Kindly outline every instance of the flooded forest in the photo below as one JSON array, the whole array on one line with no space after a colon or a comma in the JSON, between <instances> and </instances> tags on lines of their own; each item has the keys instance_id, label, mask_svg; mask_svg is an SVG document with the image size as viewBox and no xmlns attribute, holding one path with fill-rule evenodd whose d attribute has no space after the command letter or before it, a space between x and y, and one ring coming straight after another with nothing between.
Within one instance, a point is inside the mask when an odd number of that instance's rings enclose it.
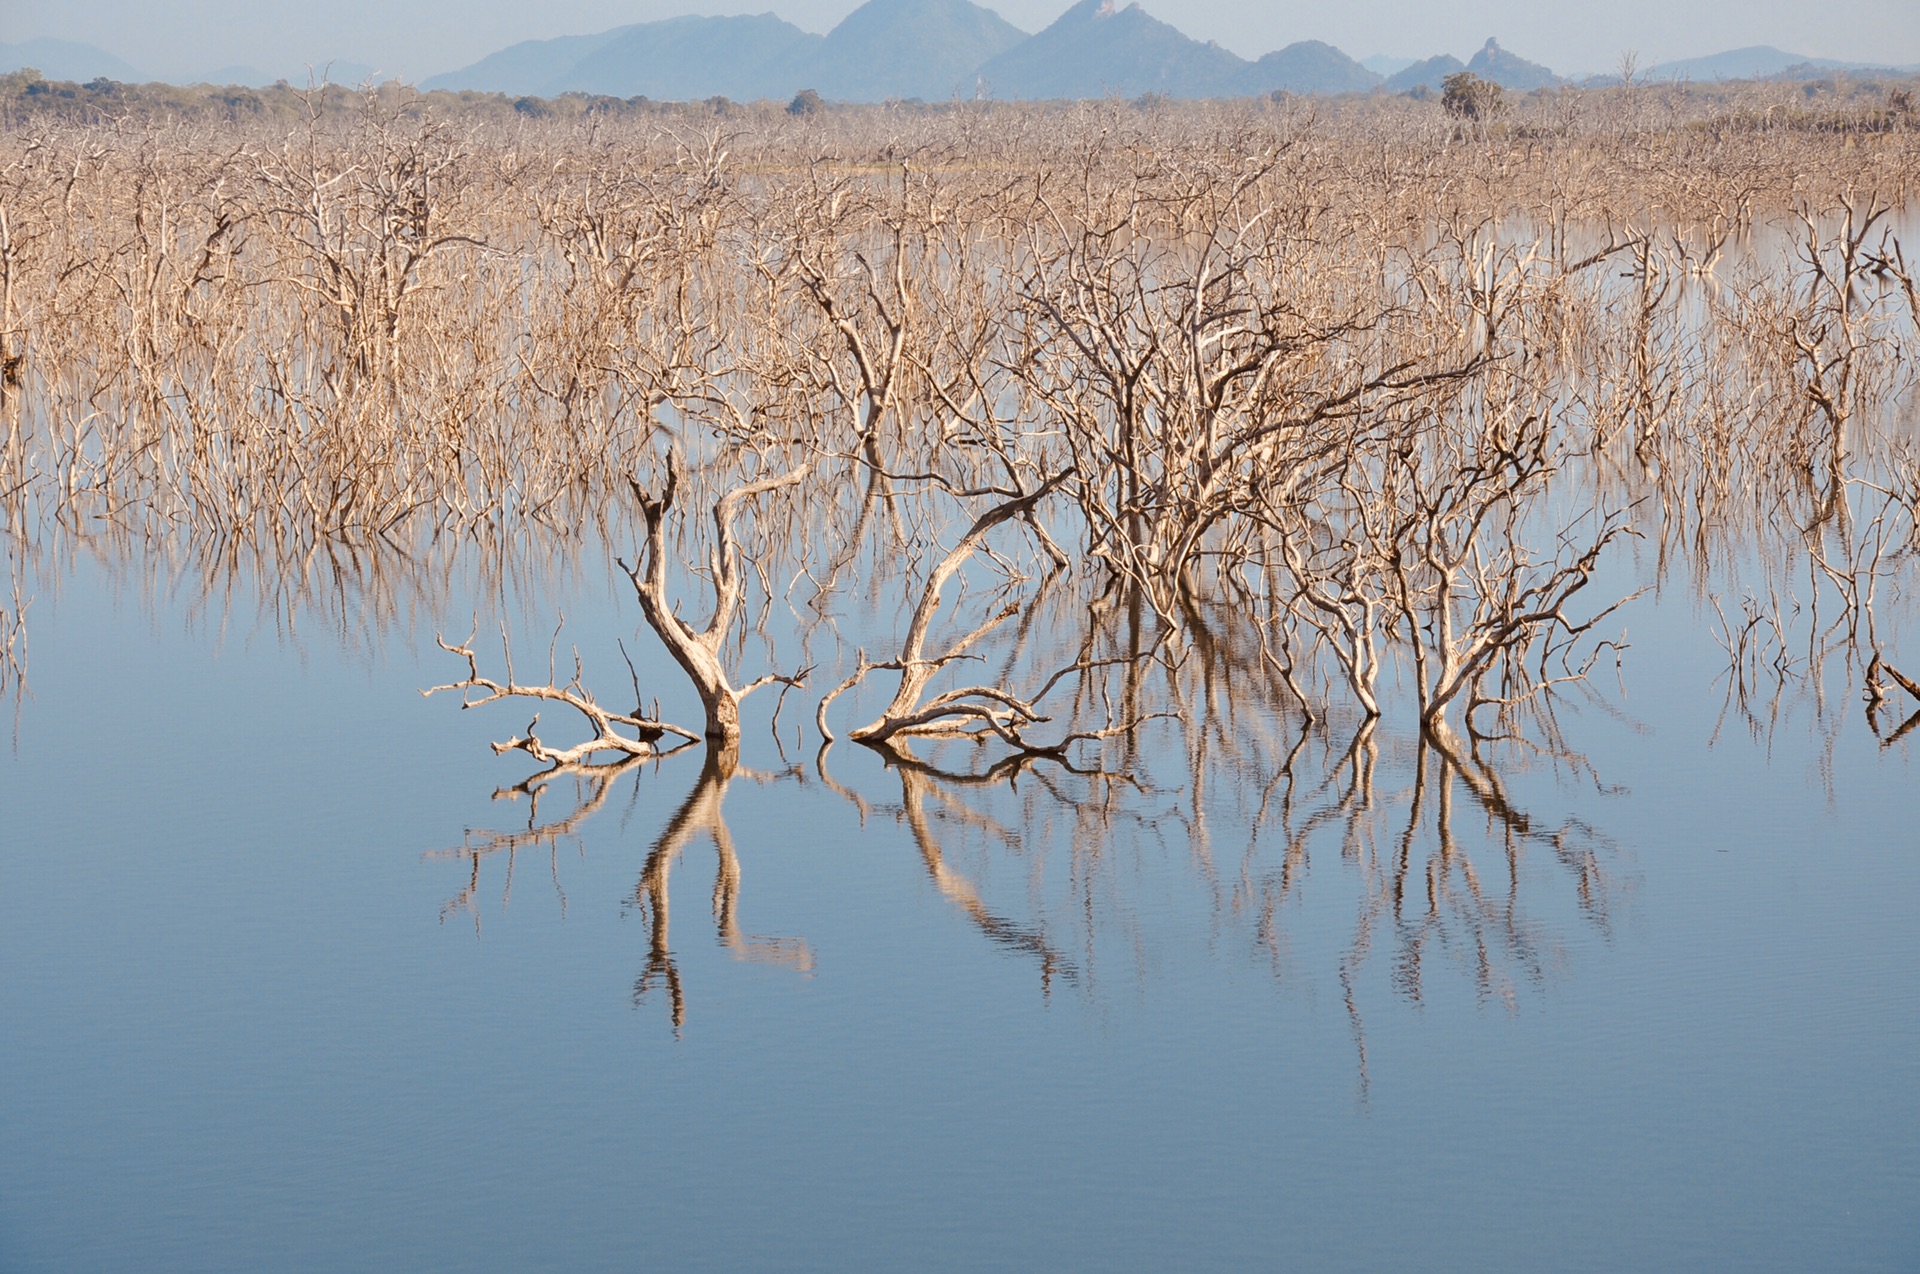
<instances>
[{"instance_id":1,"label":"flooded forest","mask_svg":"<svg viewBox=\"0 0 1920 1274\"><path fill-rule=\"evenodd\" d=\"M419 1075L489 1056L543 1092L577 1070L677 1076L689 1120L748 1103L803 1148L863 1126L887 1152L840 1164L912 1229L951 1207L1001 1208L954 1260L1259 1259L1182 1229L1208 1205L1158 1201L1150 1240L1091 1198L1029 1217L1021 1129L1116 1191L1160 1191L1184 1154L1202 1157L1188 1185L1257 1209L1260 1150L1187 1107L1197 1084L1277 1085L1282 1036L1316 1105L1259 1107L1251 1127L1318 1126L1348 1186L1403 1116L1408 1173L1446 1161L1472 1100L1424 1086L1541 1048L1513 1093L1596 1058L1620 1085L1671 1046L1692 1059L1576 1136L1592 1193L1652 1218L1584 1248L1625 1261L1691 1234L1723 1256L1891 1268L1913 1252L1915 883L1909 750L1919 737L1920 108L1909 93L1628 86L1534 93L1486 115L1403 98L775 109L501 119L393 91L312 96L295 119L15 119L0 134L0 683L11 717L12 839L14 956L11 1071L188 1065L308 1038L279 1008L230 1009L122 1051L48 1045L100 977L78 970L32 992L96 889L190 916L255 872L253 917L339 908L324 966L365 926L435 951L436 997L493 1004L434 1034L410 992L315 992L339 1038L402 1036ZM1787 790L1810 840L1878 854L1804 914L1822 933L1907 934L1800 982L1731 953L1776 942L1773 887L1809 900L1805 847L1734 885L1671 866L1764 843L1725 829ZM350 1119L358 1137L218 1210L223 1259L263 1258L309 1186L351 1213L366 1153L403 1181L439 1155ZM899 1108L834 1088L816 1116L760 1108L782 1055L863 1072L870 1047L926 1081L950 1031L984 1132L928 1091ZM1058 1051L1125 1115L1091 1168L1044 1109L977 1086L983 1073L1026 1074ZM16 1144L65 1145L75 1175L198 1141L80 1119L78 1095L9 1108ZM1725 1164L1718 1132L1657 1151L1608 1139L1746 1096L1792 1104L1788 1072L1862 1101L1807 1131L1729 1113ZM1557 1262L1536 1232L1429 1218L1374 1230L1370 1260ZM161 992L274 1004L297 976L236 910L234 950ZM853 1205L764 1162L733 1255L783 1226L769 1197L812 1199L795 1265L832 1264L850 1250L814 1230ZM87 819L120 802L181 833L114 882L84 872ZM271 845L371 845L332 903L293 904ZM1861 1053L1783 1061L1743 1032L1816 1040L1822 995L1857 995ZM569 1107L469 1154L571 1157L598 1115ZM427 1223L378 1212L375 1251L462 1251L494 1222ZM599 1150L606 1180L720 1179L726 1161ZM617 1009L566 1062L476 1033L488 1011L562 1036ZM1788 1162L1810 1198L1857 1197L1862 1228L1765 1212ZM646 1222L684 1262L717 1216L669 1191L689 1219ZM265 1151L255 1132L207 1133L206 1181ZM889 1177L930 1156L959 1164L948 1204ZM1748 1006L1718 1044L1676 1045L1713 997ZM1528 1148L1509 1156L1522 1209L1546 1168ZM832 1048L805 1033L803 1004L834 997ZM683 1074L702 1048L733 1081L710 1090ZM555 988L605 955L609 972L570 999ZM1636 1012L1676 1024L1672 1036L1630 1039ZM589 1197L589 1234L632 1237ZM182 1120L221 1103L168 1087ZM356 1260L353 1236L329 1231L314 1250ZM642 1097L612 1121L669 1119ZM172 1214L208 1217L182 1183ZM1487 1133L1488 1156L1534 1141Z\"/></svg>"}]
</instances>

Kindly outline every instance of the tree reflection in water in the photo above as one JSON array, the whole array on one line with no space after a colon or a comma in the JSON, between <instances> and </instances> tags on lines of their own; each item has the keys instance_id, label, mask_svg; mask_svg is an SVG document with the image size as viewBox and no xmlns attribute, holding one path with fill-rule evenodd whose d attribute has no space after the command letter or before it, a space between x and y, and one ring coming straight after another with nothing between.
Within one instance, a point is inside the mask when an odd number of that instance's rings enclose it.
<instances>
[{"instance_id":1,"label":"tree reflection in water","mask_svg":"<svg viewBox=\"0 0 1920 1274\"><path fill-rule=\"evenodd\" d=\"M499 854L506 863L502 899L503 905L510 900L518 854L524 848L547 849L553 883L563 917L568 901L559 877L557 853L560 842L576 837L579 829L605 806L618 780L654 758L630 757L608 764L575 763L551 767L518 784L495 790L492 799L516 801L523 797L528 799L528 819L524 828L501 831L469 831L459 847L428 852L425 858L465 860L469 866L468 883L441 908L441 921L464 910L473 916L477 935L482 920L477 903L482 860ZM574 779L574 805L563 817L541 820L540 807L543 799L563 779Z\"/></svg>"},{"instance_id":2,"label":"tree reflection in water","mask_svg":"<svg viewBox=\"0 0 1920 1274\"><path fill-rule=\"evenodd\" d=\"M816 958L805 938L770 937L742 932L738 916L742 869L722 807L729 786L737 777L763 784L794 777L794 773L770 774L739 767L736 753L707 752L695 784L655 840L627 905L637 909L649 926L648 960L632 991L637 1008L656 987L666 987L675 1033L685 1025L687 1009L683 984L670 942L670 874L685 849L704 835L714 847L718 860L712 907L718 940L738 959L811 973ZM472 913L478 934L481 920L476 902L483 859L504 856L503 906L510 898L518 853L529 848L546 848L560 910L564 917L568 900L559 876L557 852L560 842L580 836L581 828L606 806L619 780L695 746L684 745L652 758L634 757L606 765L570 764L552 767L519 784L497 790L493 799L529 799L528 824L516 830L469 832L461 847L428 852L426 858L465 860L470 868L465 886L441 909L441 921L462 910ZM560 780L574 779L574 803L563 816L542 820L540 804Z\"/></svg>"},{"instance_id":3,"label":"tree reflection in water","mask_svg":"<svg viewBox=\"0 0 1920 1274\"><path fill-rule=\"evenodd\" d=\"M1150 982L1159 951L1208 931L1212 948L1254 959L1288 982L1288 906L1301 907L1314 857L1333 850L1343 871L1321 879L1318 909L1339 879L1358 892L1352 927L1331 968L1350 1019L1361 1097L1366 1098L1368 970L1378 965L1392 996L1414 1006L1428 1002L1438 969L1456 969L1478 1001L1517 1009L1523 989L1540 989L1565 961L1569 919L1609 937L1619 891L1609 839L1582 818L1531 812L1512 793L1528 755L1606 794L1589 761L1567 748L1545 713L1529 745L1436 731L1410 738L1384 737L1376 721L1343 732L1322 722L1280 739L1240 733L1232 757L1213 744L1188 748L1186 783L1159 787L1146 776L1153 758L1180 754L1177 749L1088 748L1084 757L1020 754L972 769L978 746L950 741L920 756L901 747L877 749L900 793L896 802L835 775L825 746L809 771L755 772L724 751L707 760L651 847L628 902L648 923L648 956L632 991L636 1006L664 990L676 1034L687 1021L690 994L671 940L670 873L685 851L704 839L718 856L711 908L717 940L739 959L811 973L817 956L807 939L746 934L741 923L742 860L723 810L733 782L821 784L849 807L863 828L891 819L904 828L933 887L986 942L1034 966L1043 997L1062 983L1091 998L1101 994L1094 975L1101 952L1131 953L1136 978ZM555 848L603 810L617 781L652 761L632 760L604 767L562 767L497 794L531 801L525 828L471 835L462 847L438 855L468 861L471 877L444 913L474 909L482 858L505 854L509 891L516 853L546 848L560 889ZM1167 859L1196 876L1211 915L1179 916L1179 894L1150 876ZM1232 821L1247 834L1239 864L1218 864L1214 824ZM575 780L572 804L557 818L542 809L563 792L566 777ZM1528 867L1540 850L1557 871L1546 877ZM1165 851L1185 846L1187 868ZM1008 891L1008 872L1027 886Z\"/></svg>"},{"instance_id":4,"label":"tree reflection in water","mask_svg":"<svg viewBox=\"0 0 1920 1274\"><path fill-rule=\"evenodd\" d=\"M638 1007L658 984L666 986L675 1033L684 1026L687 1009L683 983L671 949L669 876L673 865L687 846L704 834L719 856L711 907L718 939L737 959L811 973L816 959L806 939L743 934L738 920L741 866L722 808L729 785L738 777L765 784L792 774L769 774L739 767L735 754L711 750L693 787L653 845L630 901L649 922L649 957L644 970L633 986L634 1003Z\"/></svg>"},{"instance_id":5,"label":"tree reflection in water","mask_svg":"<svg viewBox=\"0 0 1920 1274\"><path fill-rule=\"evenodd\" d=\"M1604 861L1612 848L1602 834L1582 819L1540 820L1513 804L1499 771L1487 758L1484 740L1463 741L1450 732L1430 731L1415 739L1407 792L1382 798L1376 789L1381 757L1374 721L1366 721L1303 797L1295 798L1305 776L1296 772L1306 735L1284 765L1277 799L1272 789L1263 800L1260 822L1272 814L1283 848L1279 866L1248 876L1244 888L1255 923L1255 939L1279 966L1282 941L1280 913L1306 877L1311 845L1324 831L1337 837L1342 859L1357 875L1362 892L1351 945L1339 961L1339 983L1351 1024L1363 1100L1369 1083L1360 980L1383 928L1391 938L1391 986L1409 1003L1422 1004L1434 954L1449 955L1470 980L1479 999L1517 1008L1518 983L1541 985L1553 961L1545 949L1555 938L1532 921L1521 903L1524 858L1529 847L1545 847L1572 879L1579 914L1604 935L1609 931L1612 884ZM1462 793L1483 818L1485 834L1479 846L1458 825L1456 800ZM1551 758L1571 770L1593 774L1585 759L1561 747ZM1505 879L1488 876L1476 848L1497 853Z\"/></svg>"},{"instance_id":6,"label":"tree reflection in water","mask_svg":"<svg viewBox=\"0 0 1920 1274\"><path fill-rule=\"evenodd\" d=\"M946 772L918 760L900 746L876 748L901 780L901 800L897 812L908 828L935 887L964 914L987 939L1003 948L1032 958L1039 966L1042 995L1050 994L1054 977L1076 981L1077 969L1048 939L1042 924L1017 921L988 908L976 884L949 863L934 829L936 821L950 819L1004 846L1016 846L1025 840L1021 833L960 800L956 788L1013 782L1015 776L1048 760L1064 762L1032 753L1016 753L979 774ZM816 760L816 772L825 785L857 808L863 826L875 807L863 797L836 781L828 769L829 745L822 748ZM940 801L939 820L928 815L927 802L929 795Z\"/></svg>"}]
</instances>

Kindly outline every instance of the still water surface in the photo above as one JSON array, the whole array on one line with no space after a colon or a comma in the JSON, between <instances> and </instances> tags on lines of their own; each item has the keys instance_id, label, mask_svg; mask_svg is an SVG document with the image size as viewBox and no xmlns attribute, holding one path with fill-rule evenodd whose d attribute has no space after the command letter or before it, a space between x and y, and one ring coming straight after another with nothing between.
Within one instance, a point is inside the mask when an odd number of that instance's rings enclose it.
<instances>
[{"instance_id":1,"label":"still water surface","mask_svg":"<svg viewBox=\"0 0 1920 1274\"><path fill-rule=\"evenodd\" d=\"M1500 776L1523 831L1385 726L1358 803L1351 722L1333 722L1297 754L1295 783L1275 783L1299 726L1249 710L1197 766L1160 722L1118 782L1041 768L986 786L900 769L842 742L818 765L810 699L783 717L783 755L756 699L740 775L713 786L693 754L497 801L529 768L484 746L524 726L517 706L468 713L415 691L456 675L432 634L463 631L477 601L459 588L370 620L357 606L258 621L252 602L133 582L163 568L87 560L42 570L31 615L31 680L0 775L0 1269L741 1268L1911 1269L1920 1258L1920 810L1911 736L1881 748L1840 672L1821 701L1798 689L1757 729L1722 711L1724 658L1688 597L1636 602L1624 686L1568 709L1562 724L1584 761L1515 763ZM606 568L527 584L506 602L531 650L558 610L582 638L626 634L650 685L673 686ZM602 682L625 679L617 655L594 651ZM922 757L972 771L981 759L956 750Z\"/></svg>"}]
</instances>

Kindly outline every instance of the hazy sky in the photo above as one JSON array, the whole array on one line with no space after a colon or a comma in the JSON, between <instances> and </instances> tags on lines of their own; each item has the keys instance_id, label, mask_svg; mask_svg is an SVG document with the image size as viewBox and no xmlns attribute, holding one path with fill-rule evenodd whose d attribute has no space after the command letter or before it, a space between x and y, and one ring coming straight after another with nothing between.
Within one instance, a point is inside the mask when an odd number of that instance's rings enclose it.
<instances>
[{"instance_id":1,"label":"hazy sky","mask_svg":"<svg viewBox=\"0 0 1920 1274\"><path fill-rule=\"evenodd\" d=\"M1624 50L1636 50L1642 64L1765 43L1811 56L1900 64L1920 63L1920 0L1383 0L1148 0L1147 11L1197 38L1212 39L1248 58L1301 39L1324 39L1357 58L1378 53L1418 58L1445 51L1466 58L1491 34L1510 50L1566 73L1613 69ZM859 4L857 0L453 0L0 0L0 43L49 36L92 43L153 75L190 74L242 63L282 75L307 62L350 59L411 80L457 68L516 40L588 32L683 13L774 12L804 28L823 33ZM1068 7L1068 0L1004 0L989 6L1029 32L1044 27Z\"/></svg>"}]
</instances>

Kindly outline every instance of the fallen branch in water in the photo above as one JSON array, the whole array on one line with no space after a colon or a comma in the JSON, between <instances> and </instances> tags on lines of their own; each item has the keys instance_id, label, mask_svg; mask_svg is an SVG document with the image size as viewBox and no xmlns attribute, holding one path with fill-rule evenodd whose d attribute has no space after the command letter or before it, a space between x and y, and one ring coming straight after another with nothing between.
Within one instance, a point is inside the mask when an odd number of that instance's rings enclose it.
<instances>
[{"instance_id":1,"label":"fallen branch in water","mask_svg":"<svg viewBox=\"0 0 1920 1274\"><path fill-rule=\"evenodd\" d=\"M1920 700L1920 684L1909 678L1890 665L1881 662L1880 667L1893 681L1917 700Z\"/></svg>"},{"instance_id":2,"label":"fallen branch in water","mask_svg":"<svg viewBox=\"0 0 1920 1274\"><path fill-rule=\"evenodd\" d=\"M553 683L553 662L550 648L549 683L538 685L518 684L513 679L511 652L503 626L502 635L507 671L504 683L480 675L472 646L473 634L461 644L450 644L436 634L438 646L467 660L469 675L465 680L441 685L421 691L423 697L454 690L462 692L462 710L474 708L503 699L517 698L564 703L585 717L596 732L593 738L571 747L551 748L534 733L540 717L536 714L524 733L490 745L498 756L513 750L523 750L540 762L557 767L577 764L596 754L611 752L637 757L658 755L657 741L668 734L696 743L701 736L683 728L642 715L638 702L632 714L609 711L598 703L582 683L583 669L576 648L572 678L565 684ZM627 727L634 732L632 737L617 732L615 725Z\"/></svg>"}]
</instances>

